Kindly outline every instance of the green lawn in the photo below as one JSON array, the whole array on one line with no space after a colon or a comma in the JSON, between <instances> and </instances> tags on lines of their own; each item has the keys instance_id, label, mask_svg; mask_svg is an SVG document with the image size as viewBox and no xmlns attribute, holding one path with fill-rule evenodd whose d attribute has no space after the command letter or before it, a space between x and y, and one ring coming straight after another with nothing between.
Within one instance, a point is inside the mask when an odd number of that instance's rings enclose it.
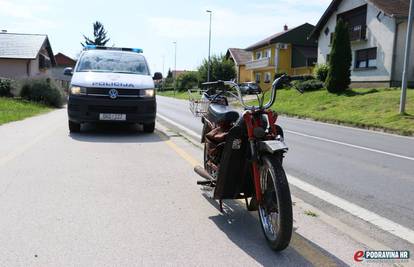
<instances>
[{"instance_id":1,"label":"green lawn","mask_svg":"<svg viewBox=\"0 0 414 267\"><path fill-rule=\"evenodd\" d=\"M175 92L175 94L174 95L174 91L157 91L157 95L159 95L168 97L172 97L180 99L188 100L189 99L189 95L187 91L181 92Z\"/></svg>"},{"instance_id":2,"label":"green lawn","mask_svg":"<svg viewBox=\"0 0 414 267\"><path fill-rule=\"evenodd\" d=\"M307 92L302 95L293 89L283 89L278 91L277 101L273 108L277 113L304 118L310 118L315 120L333 123L337 123L364 128L382 129L386 131L404 135L414 135L414 89L408 89L406 111L406 115L398 115L401 90L384 88L385 89L353 89L342 95L330 94L326 90L322 90L311 92ZM188 99L188 92L177 92L175 97L181 99ZM174 97L173 92L158 92L159 95Z\"/></svg>"},{"instance_id":3,"label":"green lawn","mask_svg":"<svg viewBox=\"0 0 414 267\"><path fill-rule=\"evenodd\" d=\"M312 119L321 121L346 124L359 127L368 128L379 128L387 131L405 135L414 135L414 90L408 90L406 110L406 115L398 115L401 90L397 89L354 89L343 95L330 94L325 90L311 92L307 92L302 95L293 89L278 90L278 97L273 109L282 114Z\"/></svg>"},{"instance_id":4,"label":"green lawn","mask_svg":"<svg viewBox=\"0 0 414 267\"><path fill-rule=\"evenodd\" d=\"M52 109L44 105L32 102L22 100L18 99L4 98L0 97L0 125L8 122L20 120L29 117L50 111Z\"/></svg>"}]
</instances>

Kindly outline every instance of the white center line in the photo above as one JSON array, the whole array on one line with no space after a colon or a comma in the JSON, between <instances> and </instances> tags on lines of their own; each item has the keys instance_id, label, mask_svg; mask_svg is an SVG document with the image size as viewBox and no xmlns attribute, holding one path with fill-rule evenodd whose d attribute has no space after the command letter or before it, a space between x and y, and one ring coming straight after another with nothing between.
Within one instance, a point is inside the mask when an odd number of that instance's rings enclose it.
<instances>
[{"instance_id":1,"label":"white center line","mask_svg":"<svg viewBox=\"0 0 414 267\"><path fill-rule=\"evenodd\" d=\"M320 137L310 135L289 130L285 130L285 132L288 132L297 135L322 141L333 143L341 145L359 149L382 154L395 157L404 159L414 161L414 158L412 157L401 155L370 148L365 147L351 144L338 141Z\"/></svg>"}]
</instances>

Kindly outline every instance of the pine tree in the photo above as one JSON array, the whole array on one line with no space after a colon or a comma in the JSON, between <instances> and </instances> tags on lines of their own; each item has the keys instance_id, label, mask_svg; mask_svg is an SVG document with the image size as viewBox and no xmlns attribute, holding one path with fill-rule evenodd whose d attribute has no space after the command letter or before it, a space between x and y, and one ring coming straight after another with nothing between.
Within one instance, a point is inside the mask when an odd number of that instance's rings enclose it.
<instances>
[{"instance_id":1,"label":"pine tree","mask_svg":"<svg viewBox=\"0 0 414 267\"><path fill-rule=\"evenodd\" d=\"M170 68L168 71L167 78L173 78L173 74Z\"/></svg>"},{"instance_id":2,"label":"pine tree","mask_svg":"<svg viewBox=\"0 0 414 267\"><path fill-rule=\"evenodd\" d=\"M336 26L330 55L329 68L328 76L325 84L328 91L332 93L340 93L346 90L349 86L351 82L350 76L351 76L352 53L351 48L348 26L343 20L339 19L339 20Z\"/></svg>"},{"instance_id":3,"label":"pine tree","mask_svg":"<svg viewBox=\"0 0 414 267\"><path fill-rule=\"evenodd\" d=\"M86 45L90 45L105 46L110 39L110 38L107 37L107 32L104 27L103 24L98 21L97 20L94 24L93 22L93 34L94 36L92 40L84 35L83 36L85 40L85 43L81 43L84 48Z\"/></svg>"}]
</instances>

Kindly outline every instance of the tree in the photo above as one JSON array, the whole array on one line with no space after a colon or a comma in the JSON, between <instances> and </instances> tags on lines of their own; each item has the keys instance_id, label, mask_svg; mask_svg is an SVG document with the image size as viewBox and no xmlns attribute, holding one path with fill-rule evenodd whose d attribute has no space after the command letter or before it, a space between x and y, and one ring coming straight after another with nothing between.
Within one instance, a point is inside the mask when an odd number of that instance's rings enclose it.
<instances>
[{"instance_id":1,"label":"tree","mask_svg":"<svg viewBox=\"0 0 414 267\"><path fill-rule=\"evenodd\" d=\"M167 78L173 78L173 74L170 68L168 71Z\"/></svg>"},{"instance_id":2,"label":"tree","mask_svg":"<svg viewBox=\"0 0 414 267\"><path fill-rule=\"evenodd\" d=\"M215 55L211 57L210 81L225 80L226 81L234 79L236 76L235 66L233 61L226 59L224 55L219 56ZM202 65L198 67L199 78L201 82L207 81L208 69L208 59L204 59Z\"/></svg>"},{"instance_id":3,"label":"tree","mask_svg":"<svg viewBox=\"0 0 414 267\"><path fill-rule=\"evenodd\" d=\"M85 40L85 43L81 43L84 48L87 45L92 45L105 46L110 39L110 38L107 37L107 32L104 27L103 24L98 21L97 20L94 24L93 22L93 34L94 36L92 40L84 35L83 36Z\"/></svg>"},{"instance_id":4,"label":"tree","mask_svg":"<svg viewBox=\"0 0 414 267\"><path fill-rule=\"evenodd\" d=\"M350 76L352 75L350 70L352 62L352 54L348 26L343 20L339 19L339 20L336 26L330 55L329 68L328 76L326 80L326 86L328 91L332 93L340 93L346 90L349 86L351 82Z\"/></svg>"}]
</instances>

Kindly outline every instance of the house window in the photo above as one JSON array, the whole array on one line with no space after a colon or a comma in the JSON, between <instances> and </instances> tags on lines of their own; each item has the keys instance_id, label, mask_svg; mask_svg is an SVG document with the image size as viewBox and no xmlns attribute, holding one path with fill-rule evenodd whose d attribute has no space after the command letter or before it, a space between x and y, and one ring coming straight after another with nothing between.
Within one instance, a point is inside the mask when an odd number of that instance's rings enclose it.
<instances>
[{"instance_id":1,"label":"house window","mask_svg":"<svg viewBox=\"0 0 414 267\"><path fill-rule=\"evenodd\" d=\"M329 63L330 59L330 54L327 54L326 57L326 63Z\"/></svg>"},{"instance_id":2,"label":"house window","mask_svg":"<svg viewBox=\"0 0 414 267\"><path fill-rule=\"evenodd\" d=\"M271 73L270 72L266 72L264 78L264 82L266 83L270 83L271 81Z\"/></svg>"},{"instance_id":3,"label":"house window","mask_svg":"<svg viewBox=\"0 0 414 267\"><path fill-rule=\"evenodd\" d=\"M365 40L366 38L367 12L367 4L362 6L340 14L338 14L337 20L341 19L348 24L350 37L350 40L353 41Z\"/></svg>"},{"instance_id":4,"label":"house window","mask_svg":"<svg viewBox=\"0 0 414 267\"><path fill-rule=\"evenodd\" d=\"M256 83L260 83L261 77L261 73L256 73L255 75L255 79Z\"/></svg>"},{"instance_id":5,"label":"house window","mask_svg":"<svg viewBox=\"0 0 414 267\"><path fill-rule=\"evenodd\" d=\"M271 56L271 49L266 49L264 52L264 56L262 57L266 58L270 58Z\"/></svg>"},{"instance_id":6,"label":"house window","mask_svg":"<svg viewBox=\"0 0 414 267\"><path fill-rule=\"evenodd\" d=\"M330 33L330 29L327 27L324 32L326 36Z\"/></svg>"},{"instance_id":7,"label":"house window","mask_svg":"<svg viewBox=\"0 0 414 267\"><path fill-rule=\"evenodd\" d=\"M262 58L262 52L260 51L258 52L256 52L256 58L257 60Z\"/></svg>"},{"instance_id":8,"label":"house window","mask_svg":"<svg viewBox=\"0 0 414 267\"><path fill-rule=\"evenodd\" d=\"M371 68L375 68L377 64L377 48L371 48L369 49L365 49L356 51L355 60L355 68L358 69Z\"/></svg>"},{"instance_id":9,"label":"house window","mask_svg":"<svg viewBox=\"0 0 414 267\"><path fill-rule=\"evenodd\" d=\"M333 43L334 37L334 33L331 33L330 36L330 45L334 44Z\"/></svg>"}]
</instances>

